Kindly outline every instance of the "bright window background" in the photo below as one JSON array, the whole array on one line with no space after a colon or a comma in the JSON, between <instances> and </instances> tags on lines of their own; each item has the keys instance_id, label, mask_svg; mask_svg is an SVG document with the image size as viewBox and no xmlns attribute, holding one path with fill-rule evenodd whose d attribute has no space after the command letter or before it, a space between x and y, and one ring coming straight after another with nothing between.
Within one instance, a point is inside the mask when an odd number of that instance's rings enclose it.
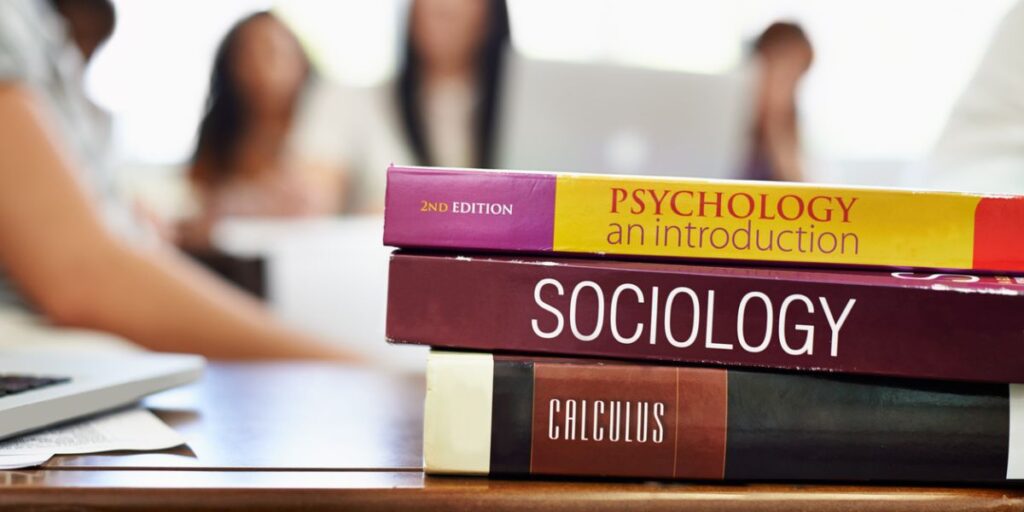
<instances>
[{"instance_id":1,"label":"bright window background","mask_svg":"<svg viewBox=\"0 0 1024 512\"><path fill-rule=\"evenodd\" d=\"M699 72L719 72L740 64L751 40L774 19L801 22L816 48L816 62L802 89L801 112L810 153L825 166L836 162L877 161L911 162L924 155L938 134L953 102L969 79L995 27L1014 0L724 0L510 0L516 49L533 57L582 61L603 61ZM145 165L174 165L187 159L202 108L213 54L222 35L239 17L259 9L274 8L292 26L326 76L343 83L367 85L386 80L396 65L406 0L289 0L222 0L118 1L119 24L111 41L98 56L87 77L89 92L116 117L117 150L126 162Z\"/></svg>"}]
</instances>

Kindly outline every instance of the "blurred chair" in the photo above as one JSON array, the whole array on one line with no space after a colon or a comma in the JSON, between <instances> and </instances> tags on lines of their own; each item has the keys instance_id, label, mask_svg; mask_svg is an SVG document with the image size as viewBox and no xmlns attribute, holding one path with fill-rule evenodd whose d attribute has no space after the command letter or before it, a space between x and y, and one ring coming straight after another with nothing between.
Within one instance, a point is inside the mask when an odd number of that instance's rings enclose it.
<instances>
[{"instance_id":1,"label":"blurred chair","mask_svg":"<svg viewBox=\"0 0 1024 512\"><path fill-rule=\"evenodd\" d=\"M267 300L266 269L266 260L262 257L242 257L234 256L209 249L187 251L188 255L212 272L243 290L262 300Z\"/></svg>"}]
</instances>

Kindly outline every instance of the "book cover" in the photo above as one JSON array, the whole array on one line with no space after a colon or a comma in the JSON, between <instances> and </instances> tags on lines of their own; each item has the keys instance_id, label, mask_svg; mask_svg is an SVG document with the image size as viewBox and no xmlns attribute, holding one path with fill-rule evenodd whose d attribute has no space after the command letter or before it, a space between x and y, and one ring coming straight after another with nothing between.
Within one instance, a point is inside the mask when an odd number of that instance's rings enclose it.
<instances>
[{"instance_id":1,"label":"book cover","mask_svg":"<svg viewBox=\"0 0 1024 512\"><path fill-rule=\"evenodd\" d=\"M789 268L730 267L601 259L421 254L398 251L390 259L386 332L388 341L494 352L520 352L677 362L951 380L1024 383L1024 279L922 271L800 270Z\"/></svg>"},{"instance_id":2,"label":"book cover","mask_svg":"<svg viewBox=\"0 0 1024 512\"><path fill-rule=\"evenodd\" d=\"M512 476L541 475L754 481L758 480L958 482L987 482L1021 479L1024 472L1024 389L1023 385L952 383L890 379L875 379L570 360L546 359L433 351L428 361L424 438L425 469L428 473Z\"/></svg>"},{"instance_id":3,"label":"book cover","mask_svg":"<svg viewBox=\"0 0 1024 512\"><path fill-rule=\"evenodd\" d=\"M957 269L1012 272L1024 270L1024 197L950 193L785 183L608 176L531 172L437 169L392 166L388 169L384 243L396 247L621 255L641 257L715 259L841 265Z\"/></svg>"}]
</instances>

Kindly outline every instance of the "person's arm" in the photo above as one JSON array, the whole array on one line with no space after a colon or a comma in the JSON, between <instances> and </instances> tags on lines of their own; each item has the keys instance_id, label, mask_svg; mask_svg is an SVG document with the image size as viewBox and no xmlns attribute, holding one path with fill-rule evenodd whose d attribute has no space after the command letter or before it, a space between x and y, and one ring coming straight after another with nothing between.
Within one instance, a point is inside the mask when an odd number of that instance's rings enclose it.
<instances>
[{"instance_id":1,"label":"person's arm","mask_svg":"<svg viewBox=\"0 0 1024 512\"><path fill-rule=\"evenodd\" d=\"M214 358L343 358L347 355L278 324L254 301L227 286L175 254L165 250L143 250L125 244L107 231L74 173L74 164L65 156L57 136L49 131L47 112L28 89L14 84L0 84L0 265L11 275L26 295L55 323L115 333L153 350L199 353Z\"/></svg>"}]
</instances>

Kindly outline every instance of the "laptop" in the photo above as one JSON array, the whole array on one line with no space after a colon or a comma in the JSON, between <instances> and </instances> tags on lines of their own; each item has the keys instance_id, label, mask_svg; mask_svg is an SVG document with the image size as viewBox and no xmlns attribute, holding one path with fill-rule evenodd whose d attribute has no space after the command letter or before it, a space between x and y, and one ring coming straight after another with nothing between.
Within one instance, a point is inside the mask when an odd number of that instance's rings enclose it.
<instances>
[{"instance_id":1,"label":"laptop","mask_svg":"<svg viewBox=\"0 0 1024 512\"><path fill-rule=\"evenodd\" d=\"M50 352L22 352L0 353L0 439L6 438L66 421L130 404L150 394L198 380L206 363L201 356L174 354L137 353L90 355L69 354L63 355Z\"/></svg>"},{"instance_id":2,"label":"laptop","mask_svg":"<svg viewBox=\"0 0 1024 512\"><path fill-rule=\"evenodd\" d=\"M508 59L500 106L496 162L500 167L513 169L716 178L739 178L748 150L749 126L752 116L752 73L746 68L722 74L700 74L603 64L544 61L513 54Z\"/></svg>"}]
</instances>

